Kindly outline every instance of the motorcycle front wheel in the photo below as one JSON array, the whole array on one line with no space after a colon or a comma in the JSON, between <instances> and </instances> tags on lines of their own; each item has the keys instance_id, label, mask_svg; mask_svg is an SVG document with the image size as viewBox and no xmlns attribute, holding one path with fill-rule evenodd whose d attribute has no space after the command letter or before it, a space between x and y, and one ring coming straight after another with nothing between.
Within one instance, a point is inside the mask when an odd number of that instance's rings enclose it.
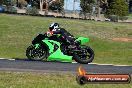
<instances>
[{"instance_id":1,"label":"motorcycle front wheel","mask_svg":"<svg viewBox=\"0 0 132 88\"><path fill-rule=\"evenodd\" d=\"M44 60L42 59L46 58L47 54L46 48L45 50L41 45L36 49L34 48L36 47L32 45L28 47L26 51L26 56L27 56L29 60L33 60L37 61Z\"/></svg>"}]
</instances>

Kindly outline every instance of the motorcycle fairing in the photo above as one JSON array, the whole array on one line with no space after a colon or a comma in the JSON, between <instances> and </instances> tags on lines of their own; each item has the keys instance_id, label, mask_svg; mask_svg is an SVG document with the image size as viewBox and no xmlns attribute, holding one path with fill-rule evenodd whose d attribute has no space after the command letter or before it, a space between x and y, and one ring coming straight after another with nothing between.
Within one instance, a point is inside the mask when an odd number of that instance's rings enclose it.
<instances>
[{"instance_id":1,"label":"motorcycle fairing","mask_svg":"<svg viewBox=\"0 0 132 88\"><path fill-rule=\"evenodd\" d=\"M72 62L72 56L65 55L61 52L60 47L60 43L56 41L52 40L41 40L48 46L49 50L49 52L50 56L46 59L50 61L52 60L53 61L69 62ZM55 45L57 45L57 49L55 51Z\"/></svg>"},{"instance_id":2,"label":"motorcycle fairing","mask_svg":"<svg viewBox=\"0 0 132 88\"><path fill-rule=\"evenodd\" d=\"M82 45L90 41L90 39L88 38L82 37L80 37L75 40L78 41L82 44L80 45Z\"/></svg>"}]
</instances>

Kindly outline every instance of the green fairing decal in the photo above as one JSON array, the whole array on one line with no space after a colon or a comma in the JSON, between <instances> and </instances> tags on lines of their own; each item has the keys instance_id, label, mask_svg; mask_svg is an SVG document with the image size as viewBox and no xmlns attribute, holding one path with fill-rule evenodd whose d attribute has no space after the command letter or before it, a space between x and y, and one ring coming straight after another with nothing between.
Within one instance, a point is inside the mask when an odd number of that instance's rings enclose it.
<instances>
[{"instance_id":1,"label":"green fairing decal","mask_svg":"<svg viewBox=\"0 0 132 88\"><path fill-rule=\"evenodd\" d=\"M81 45L86 43L90 41L90 39L88 38L82 37L78 37L80 38L76 39L76 41L80 41L81 43Z\"/></svg>"},{"instance_id":2,"label":"green fairing decal","mask_svg":"<svg viewBox=\"0 0 132 88\"><path fill-rule=\"evenodd\" d=\"M49 53L51 54L48 58L49 61L52 60L64 62L72 62L72 56L65 55L61 52L60 48L60 43L52 40L41 40L48 45L49 49ZM54 49L54 44L57 44L58 47L59 45L59 47L55 52ZM52 42L53 44L51 44Z\"/></svg>"},{"instance_id":3,"label":"green fairing decal","mask_svg":"<svg viewBox=\"0 0 132 88\"><path fill-rule=\"evenodd\" d=\"M49 48L49 53L52 53L54 49L54 45L52 45L50 42L53 42L53 40L41 40L47 44ZM49 42L49 41L51 41Z\"/></svg>"},{"instance_id":4,"label":"green fairing decal","mask_svg":"<svg viewBox=\"0 0 132 88\"><path fill-rule=\"evenodd\" d=\"M72 56L68 56L63 54L59 48L57 51L56 51L48 57L48 60L54 60L64 62L72 62Z\"/></svg>"}]
</instances>

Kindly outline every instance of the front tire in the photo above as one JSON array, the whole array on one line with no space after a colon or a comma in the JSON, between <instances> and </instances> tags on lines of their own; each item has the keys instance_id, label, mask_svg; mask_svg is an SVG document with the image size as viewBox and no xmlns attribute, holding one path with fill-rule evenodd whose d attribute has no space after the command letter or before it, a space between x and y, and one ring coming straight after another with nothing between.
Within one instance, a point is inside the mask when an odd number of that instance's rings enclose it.
<instances>
[{"instance_id":1,"label":"front tire","mask_svg":"<svg viewBox=\"0 0 132 88\"><path fill-rule=\"evenodd\" d=\"M78 52L74 52L73 57L74 60L79 63L83 64L87 64L93 61L94 57L94 52L90 47L86 46L82 46L81 51L86 51L84 52L85 53L81 52L76 53Z\"/></svg>"},{"instance_id":2,"label":"front tire","mask_svg":"<svg viewBox=\"0 0 132 88\"><path fill-rule=\"evenodd\" d=\"M45 57L46 59L47 53L46 49L44 49L40 44L39 48L35 49L35 46L32 45L28 47L26 51L26 55L30 61L31 60L40 61L44 59Z\"/></svg>"}]
</instances>

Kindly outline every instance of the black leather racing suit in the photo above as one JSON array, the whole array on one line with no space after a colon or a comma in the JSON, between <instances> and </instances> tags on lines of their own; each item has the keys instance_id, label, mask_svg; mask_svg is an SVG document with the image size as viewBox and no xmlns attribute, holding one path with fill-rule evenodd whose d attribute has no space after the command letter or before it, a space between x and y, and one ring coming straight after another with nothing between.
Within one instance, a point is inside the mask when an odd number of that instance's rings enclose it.
<instances>
[{"instance_id":1,"label":"black leather racing suit","mask_svg":"<svg viewBox=\"0 0 132 88\"><path fill-rule=\"evenodd\" d=\"M52 30L53 34L61 34L61 36L59 37L64 43L73 44L75 43L75 37L68 32L63 28L58 28L60 29L54 29Z\"/></svg>"}]
</instances>

